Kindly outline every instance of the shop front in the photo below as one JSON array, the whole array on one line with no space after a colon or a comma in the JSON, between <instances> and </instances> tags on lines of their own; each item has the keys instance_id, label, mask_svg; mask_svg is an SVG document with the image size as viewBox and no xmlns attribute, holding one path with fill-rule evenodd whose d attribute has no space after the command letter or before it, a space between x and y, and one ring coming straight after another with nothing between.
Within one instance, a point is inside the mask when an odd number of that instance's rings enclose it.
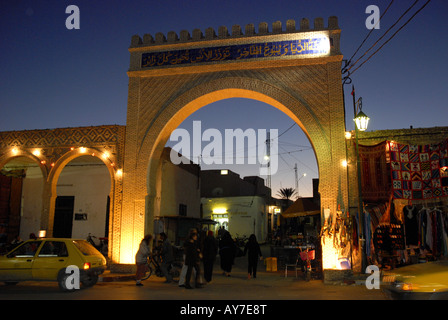
<instances>
[{"instance_id":1,"label":"shop front","mask_svg":"<svg viewBox=\"0 0 448 320\"><path fill-rule=\"evenodd\" d=\"M364 217L365 253L368 265L376 265L385 270L408 265L448 259L448 139L444 138L430 143L422 143L414 140L419 132L414 129L412 138L403 139L399 142L391 139L372 146L364 146L360 148L361 157L364 206ZM379 150L378 157L372 157L374 149ZM359 247L359 243L355 240L354 245L355 250ZM384 195L388 195L388 200L384 201Z\"/></svg>"}]
</instances>

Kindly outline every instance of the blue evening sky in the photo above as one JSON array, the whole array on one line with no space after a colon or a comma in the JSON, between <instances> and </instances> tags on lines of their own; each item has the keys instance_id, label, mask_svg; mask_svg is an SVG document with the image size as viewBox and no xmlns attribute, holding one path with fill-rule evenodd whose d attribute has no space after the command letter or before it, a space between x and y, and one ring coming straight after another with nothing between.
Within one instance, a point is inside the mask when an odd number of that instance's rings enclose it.
<instances>
[{"instance_id":1,"label":"blue evening sky","mask_svg":"<svg viewBox=\"0 0 448 320\"><path fill-rule=\"evenodd\" d=\"M289 18L298 22L303 18L323 17L326 23L329 16L338 16L341 30L341 50L346 59L350 58L369 31L364 24L369 15L365 13L368 5L378 5L382 15L391 0L260 0L256 1L232 0L147 1L85 0L2 0L0 6L0 131L121 124L126 125L127 94L129 55L128 49L132 35L176 31L212 28L216 30L223 25L230 28L236 24L243 26L252 22L257 27L260 22L281 21L284 26ZM363 98L363 111L371 117L369 130L446 126L448 117L446 97L448 87L446 77L448 44L446 33L448 13L448 2L444 0L432 0L414 19L368 62L352 75L357 94ZM203 108L187 119L182 126L191 129L191 120L201 120L204 128L254 128L277 129L281 134L293 124L291 119L272 107L252 100L232 99L221 101ZM272 178L273 195L281 187L294 187L294 166L297 162L299 175L306 171L307 176L300 180L299 189L302 196L311 196L311 179L319 177L313 149L297 125L279 138L279 171ZM416 0L395 0L381 21L380 29L373 32L354 60L361 56ZM67 6L74 4L80 8L80 30L68 30L65 25ZM345 86L347 130L353 129L353 108L350 94L351 86ZM383 40L387 39L415 13L427 0L420 0ZM230 168L243 176L257 174L258 167L241 166Z\"/></svg>"}]
</instances>

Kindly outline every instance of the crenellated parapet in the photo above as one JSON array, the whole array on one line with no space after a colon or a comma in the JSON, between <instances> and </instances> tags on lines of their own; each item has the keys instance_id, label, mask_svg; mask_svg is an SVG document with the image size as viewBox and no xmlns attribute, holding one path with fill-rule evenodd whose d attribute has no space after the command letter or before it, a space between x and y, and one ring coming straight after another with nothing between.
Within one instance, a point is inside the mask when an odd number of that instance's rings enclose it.
<instances>
[{"instance_id":1,"label":"crenellated parapet","mask_svg":"<svg viewBox=\"0 0 448 320\"><path fill-rule=\"evenodd\" d=\"M197 72L200 68L207 67L209 71L218 71L218 69L243 68L242 63L258 63L259 67L267 67L269 61L277 63L281 60L285 67L302 63L307 59L318 59L322 61L330 59L340 59L340 31L337 17L331 16L326 26L323 18L316 18L311 28L309 20L304 18L298 23L294 20L288 20L284 26L279 20L271 24L264 22L259 23L257 31L254 24L248 24L243 28L238 24L229 29L223 25L217 29L208 28L203 31L195 28L191 33L183 29L179 34L173 31L164 34L159 32L154 35L146 34L142 38L138 35L133 36L129 50L131 55L129 72L139 75L144 72L145 76L154 75L174 74L178 68L190 67L189 72Z\"/></svg>"},{"instance_id":2,"label":"crenellated parapet","mask_svg":"<svg viewBox=\"0 0 448 320\"><path fill-rule=\"evenodd\" d=\"M239 25L234 25L230 30L225 26L219 27L217 31L210 27L203 31L199 29L194 29L191 34L188 30L183 30L178 34L173 31L168 32L166 35L160 32L156 33L154 37L150 34L145 34L142 39L139 35L134 35L131 40L131 48L135 48L160 45L213 40L261 36L285 34L293 33L330 30L335 31L339 34L338 17L332 16L328 18L328 23L325 28L324 18L315 18L313 28L311 28L309 19L305 18L301 19L299 23L292 19L287 21L284 27L280 21L273 22L271 26L265 22L260 22L256 33L254 24L247 24L244 29Z\"/></svg>"}]
</instances>

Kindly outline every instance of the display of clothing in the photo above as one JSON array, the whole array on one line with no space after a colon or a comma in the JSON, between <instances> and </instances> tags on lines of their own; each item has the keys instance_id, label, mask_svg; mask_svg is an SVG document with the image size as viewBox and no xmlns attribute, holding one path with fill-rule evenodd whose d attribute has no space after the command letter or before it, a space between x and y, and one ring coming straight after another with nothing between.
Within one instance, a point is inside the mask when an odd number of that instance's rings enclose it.
<instances>
[{"instance_id":1,"label":"display of clothing","mask_svg":"<svg viewBox=\"0 0 448 320\"><path fill-rule=\"evenodd\" d=\"M419 225L418 228L419 233L418 236L420 248L424 250L430 250L434 256L448 256L448 234L446 226L448 213L436 208L427 208L423 206L419 211L417 220Z\"/></svg>"},{"instance_id":2,"label":"display of clothing","mask_svg":"<svg viewBox=\"0 0 448 320\"><path fill-rule=\"evenodd\" d=\"M411 205L413 206L405 206L403 212L404 210L404 214L406 241L406 245L413 245L417 246L419 242L418 239L418 222L417 217L418 211L416 205Z\"/></svg>"},{"instance_id":3,"label":"display of clothing","mask_svg":"<svg viewBox=\"0 0 448 320\"><path fill-rule=\"evenodd\" d=\"M385 252L392 252L397 257L401 263L411 263L410 255L414 257L412 261L417 261L417 257L421 255L430 260L444 258L448 258L448 206L442 202L430 204L409 204L398 202L395 208L398 210L391 210L388 216L387 206L383 204L372 205L364 207L364 222L365 250L366 255L371 259L375 259L377 254L380 255ZM391 239L388 239L388 235L391 235Z\"/></svg>"}]
</instances>

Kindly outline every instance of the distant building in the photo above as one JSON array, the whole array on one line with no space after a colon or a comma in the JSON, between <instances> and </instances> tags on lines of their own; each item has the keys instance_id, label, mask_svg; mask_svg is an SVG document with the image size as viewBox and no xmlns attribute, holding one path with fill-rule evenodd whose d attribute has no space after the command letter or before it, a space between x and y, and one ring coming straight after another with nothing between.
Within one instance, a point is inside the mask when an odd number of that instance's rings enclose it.
<instances>
[{"instance_id":1,"label":"distant building","mask_svg":"<svg viewBox=\"0 0 448 320\"><path fill-rule=\"evenodd\" d=\"M247 177L241 179L238 174L229 170L205 170L201 172L201 199L203 211L203 217L215 221L215 231L222 227L229 231L233 237L240 236L249 236L254 233L258 240L262 241L266 240L268 229L268 224L269 206L271 199L271 190L264 183L264 179L255 176Z\"/></svg>"},{"instance_id":2,"label":"distant building","mask_svg":"<svg viewBox=\"0 0 448 320\"><path fill-rule=\"evenodd\" d=\"M155 221L154 232L156 235L162 231L166 233L171 240L177 245L181 245L187 236L190 228L201 228L202 224L201 215L201 198L200 194L201 190L200 173L200 167L182 156L182 163L177 165L172 163L170 156L171 148L164 148L161 158L161 176L160 185L156 199L156 205L160 206L160 216L155 216Z\"/></svg>"}]
</instances>

